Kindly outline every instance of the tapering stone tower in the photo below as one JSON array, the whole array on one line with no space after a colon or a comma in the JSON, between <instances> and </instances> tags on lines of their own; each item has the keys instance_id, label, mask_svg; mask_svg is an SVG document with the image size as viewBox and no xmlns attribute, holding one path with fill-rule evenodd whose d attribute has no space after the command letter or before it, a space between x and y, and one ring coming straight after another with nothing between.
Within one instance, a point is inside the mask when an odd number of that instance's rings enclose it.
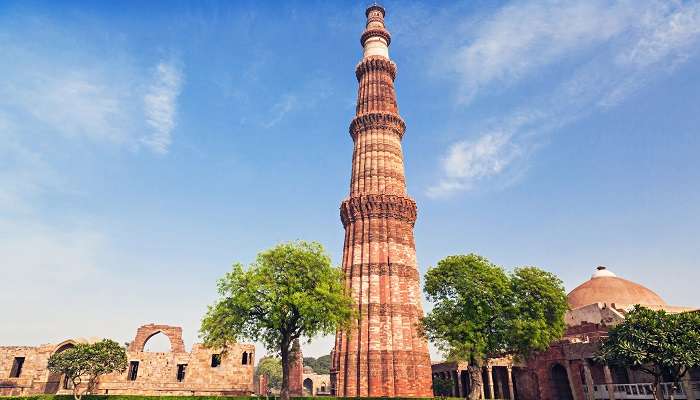
<instances>
[{"instance_id":1,"label":"tapering stone tower","mask_svg":"<svg viewBox=\"0 0 700 400\"><path fill-rule=\"evenodd\" d=\"M356 112L349 129L354 143L350 195L341 203L340 214L345 231L343 261L346 289L352 294L358 309L358 322L349 334L341 332L337 334L333 353L331 379L337 396L431 397L431 367L427 343L417 332L417 324L423 314L416 259L413 229L416 218L416 205L406 192L401 142L406 126L399 115L393 82L396 76L396 65L389 59L388 48L391 38L384 24L385 9L374 4L366 9L367 23L361 38L364 54L356 68L359 90Z\"/></svg>"}]
</instances>

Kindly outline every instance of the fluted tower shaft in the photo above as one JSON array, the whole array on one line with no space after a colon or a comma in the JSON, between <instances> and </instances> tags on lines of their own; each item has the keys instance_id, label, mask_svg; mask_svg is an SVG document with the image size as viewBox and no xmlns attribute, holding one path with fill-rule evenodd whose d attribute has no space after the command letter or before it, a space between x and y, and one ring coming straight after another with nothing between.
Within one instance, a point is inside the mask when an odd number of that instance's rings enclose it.
<instances>
[{"instance_id":1,"label":"fluted tower shaft","mask_svg":"<svg viewBox=\"0 0 700 400\"><path fill-rule=\"evenodd\" d=\"M359 318L350 332L337 332L332 361L332 383L338 396L432 397L430 361L427 343L419 334L417 325L423 315L413 233L416 214L416 203L407 195L401 143L406 126L399 115L394 84L396 65L390 60L388 51L391 37L384 24L385 9L375 5L366 9L367 23L361 38L363 57L356 68L359 90L355 117L350 124L350 132L354 145L349 197L341 203L340 214L345 231L343 262L346 289L354 298Z\"/></svg>"}]
</instances>

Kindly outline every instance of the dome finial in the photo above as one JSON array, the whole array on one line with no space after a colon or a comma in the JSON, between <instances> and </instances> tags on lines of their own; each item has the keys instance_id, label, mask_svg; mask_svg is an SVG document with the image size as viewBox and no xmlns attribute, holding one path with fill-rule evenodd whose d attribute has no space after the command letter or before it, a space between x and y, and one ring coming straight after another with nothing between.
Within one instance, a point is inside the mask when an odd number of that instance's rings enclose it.
<instances>
[{"instance_id":1,"label":"dome finial","mask_svg":"<svg viewBox=\"0 0 700 400\"><path fill-rule=\"evenodd\" d=\"M616 277L616 275L612 272L608 270L606 266L605 266L600 265L596 267L596 271L593 273L592 278L612 277Z\"/></svg>"}]
</instances>

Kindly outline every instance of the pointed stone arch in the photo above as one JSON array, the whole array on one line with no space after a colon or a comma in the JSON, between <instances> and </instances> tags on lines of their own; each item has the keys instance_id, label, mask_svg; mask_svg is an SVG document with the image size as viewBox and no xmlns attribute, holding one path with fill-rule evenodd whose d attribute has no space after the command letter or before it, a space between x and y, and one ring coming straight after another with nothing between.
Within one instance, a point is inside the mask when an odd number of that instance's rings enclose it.
<instances>
[{"instance_id":1,"label":"pointed stone arch","mask_svg":"<svg viewBox=\"0 0 700 400\"><path fill-rule=\"evenodd\" d=\"M64 389L65 390L69 389L66 379L64 375L59 373L53 373L49 371L44 389L44 394L57 394L60 390ZM80 342L72 339L68 339L56 345L53 349L51 353L53 355L61 352L73 347Z\"/></svg>"},{"instance_id":2,"label":"pointed stone arch","mask_svg":"<svg viewBox=\"0 0 700 400\"><path fill-rule=\"evenodd\" d=\"M146 343L150 338L159 333L163 333L170 340L171 352L176 353L184 353L185 349L184 342L182 338L182 327L164 325L148 324L138 328L135 338L130 344L128 350L130 351L143 352Z\"/></svg>"}]
</instances>

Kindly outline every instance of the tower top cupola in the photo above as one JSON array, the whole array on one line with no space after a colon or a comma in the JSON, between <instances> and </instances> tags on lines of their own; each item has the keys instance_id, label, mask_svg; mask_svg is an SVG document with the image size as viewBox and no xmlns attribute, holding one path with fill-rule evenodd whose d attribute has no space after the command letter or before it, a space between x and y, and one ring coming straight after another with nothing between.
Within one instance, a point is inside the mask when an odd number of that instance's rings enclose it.
<instances>
[{"instance_id":1,"label":"tower top cupola","mask_svg":"<svg viewBox=\"0 0 700 400\"><path fill-rule=\"evenodd\" d=\"M388 47L391 41L391 35L385 26L384 19L386 12L383 7L375 3L367 8L365 14L367 18L366 27L361 37L361 44L364 49L363 58L374 56L381 56L389 59Z\"/></svg>"}]
</instances>

